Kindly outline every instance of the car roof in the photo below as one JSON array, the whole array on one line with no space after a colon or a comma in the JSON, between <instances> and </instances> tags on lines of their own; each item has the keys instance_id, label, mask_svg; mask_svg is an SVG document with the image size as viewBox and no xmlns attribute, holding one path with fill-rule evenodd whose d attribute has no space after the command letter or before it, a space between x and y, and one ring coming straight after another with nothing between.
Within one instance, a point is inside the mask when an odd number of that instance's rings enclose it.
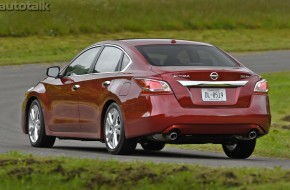
<instances>
[{"instance_id":1,"label":"car roof","mask_svg":"<svg viewBox=\"0 0 290 190\"><path fill-rule=\"evenodd\" d=\"M178 44L195 45L200 45L213 46L211 45L206 43L191 41L175 39L121 39L117 40L103 41L96 44L108 44L125 45L139 46L144 45L159 45L174 44Z\"/></svg>"}]
</instances>

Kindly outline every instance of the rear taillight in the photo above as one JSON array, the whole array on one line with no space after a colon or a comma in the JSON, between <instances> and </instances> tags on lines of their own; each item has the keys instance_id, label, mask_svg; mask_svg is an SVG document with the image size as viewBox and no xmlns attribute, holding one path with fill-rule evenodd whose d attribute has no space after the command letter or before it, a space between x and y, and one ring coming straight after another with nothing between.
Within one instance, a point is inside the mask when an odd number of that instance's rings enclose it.
<instances>
[{"instance_id":1,"label":"rear taillight","mask_svg":"<svg viewBox=\"0 0 290 190\"><path fill-rule=\"evenodd\" d=\"M166 93L164 94L172 93L172 91L169 85L164 81L156 80L152 79L140 78L135 78L135 80L137 83L141 88L144 92L149 93L160 93L158 94Z\"/></svg>"},{"instance_id":2,"label":"rear taillight","mask_svg":"<svg viewBox=\"0 0 290 190\"><path fill-rule=\"evenodd\" d=\"M264 79L259 81L258 81L255 86L254 91L255 92L263 92L261 93L265 92L268 92L268 84L266 80Z\"/></svg>"}]
</instances>

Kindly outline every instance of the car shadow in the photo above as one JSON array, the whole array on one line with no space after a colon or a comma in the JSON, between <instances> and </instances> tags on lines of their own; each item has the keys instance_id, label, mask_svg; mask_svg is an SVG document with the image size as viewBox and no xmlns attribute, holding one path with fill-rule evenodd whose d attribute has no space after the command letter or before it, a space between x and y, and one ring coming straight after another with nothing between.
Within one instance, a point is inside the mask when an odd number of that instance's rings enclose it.
<instances>
[{"instance_id":1,"label":"car shadow","mask_svg":"<svg viewBox=\"0 0 290 190\"><path fill-rule=\"evenodd\" d=\"M147 151L140 149L136 149L132 154L128 155L119 155L117 156L132 158L139 158L146 157L146 158L150 157L154 158L179 159L183 158L184 159L189 159L187 158L194 159L203 159L224 160L228 160L230 159L226 157L221 154L217 153L199 151L200 153L201 154L194 152L196 151L190 152L189 151L191 150L184 150L180 149L180 151L176 149L167 148L161 151ZM106 148L100 147L85 147L65 146L56 146L52 149L66 150L91 153L96 153L96 157L98 157L98 154L112 156L108 153Z\"/></svg>"}]
</instances>

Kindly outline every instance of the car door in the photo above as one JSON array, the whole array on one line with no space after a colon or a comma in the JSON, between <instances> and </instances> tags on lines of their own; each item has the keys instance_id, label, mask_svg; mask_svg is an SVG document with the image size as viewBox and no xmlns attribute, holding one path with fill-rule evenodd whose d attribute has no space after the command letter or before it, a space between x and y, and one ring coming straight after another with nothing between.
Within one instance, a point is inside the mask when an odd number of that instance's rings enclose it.
<instances>
[{"instance_id":1,"label":"car door","mask_svg":"<svg viewBox=\"0 0 290 190\"><path fill-rule=\"evenodd\" d=\"M78 57L74 59L71 63L62 73L62 77L54 79L53 85L48 85L47 89L49 93L49 103L51 108L51 112L49 120L49 126L52 131L61 132L76 132L81 131L79 120L79 106L78 108L79 95L78 91L80 87L80 83L84 78L84 76L88 74L95 59L96 58L101 47L93 47L81 53Z\"/></svg>"},{"instance_id":2,"label":"car door","mask_svg":"<svg viewBox=\"0 0 290 190\"><path fill-rule=\"evenodd\" d=\"M93 136L99 138L100 136L100 128L102 120L101 116L102 112L102 107L104 103L110 94L114 78L121 67L121 62L123 55L123 51L117 47L113 46L106 46L102 51L93 70L91 74L86 77L86 80L83 80L80 85L81 87L79 93L79 103L80 121L83 132L97 133Z\"/></svg>"}]
</instances>

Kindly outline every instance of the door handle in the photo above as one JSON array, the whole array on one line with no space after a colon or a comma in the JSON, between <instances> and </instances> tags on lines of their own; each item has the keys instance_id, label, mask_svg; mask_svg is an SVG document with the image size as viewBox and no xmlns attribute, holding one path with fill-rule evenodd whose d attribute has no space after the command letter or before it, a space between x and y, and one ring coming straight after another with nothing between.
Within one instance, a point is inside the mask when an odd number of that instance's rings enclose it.
<instances>
[{"instance_id":1,"label":"door handle","mask_svg":"<svg viewBox=\"0 0 290 190\"><path fill-rule=\"evenodd\" d=\"M80 85L77 84L72 87L74 91L75 90L76 90L80 88Z\"/></svg>"},{"instance_id":2,"label":"door handle","mask_svg":"<svg viewBox=\"0 0 290 190\"><path fill-rule=\"evenodd\" d=\"M111 81L106 81L102 83L103 88L104 87L108 87L110 85Z\"/></svg>"}]
</instances>

